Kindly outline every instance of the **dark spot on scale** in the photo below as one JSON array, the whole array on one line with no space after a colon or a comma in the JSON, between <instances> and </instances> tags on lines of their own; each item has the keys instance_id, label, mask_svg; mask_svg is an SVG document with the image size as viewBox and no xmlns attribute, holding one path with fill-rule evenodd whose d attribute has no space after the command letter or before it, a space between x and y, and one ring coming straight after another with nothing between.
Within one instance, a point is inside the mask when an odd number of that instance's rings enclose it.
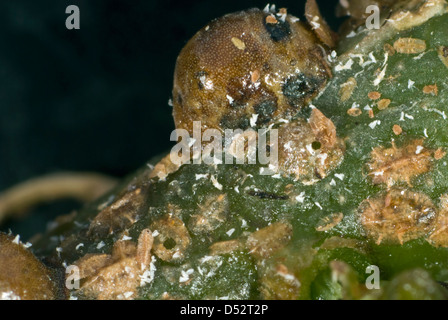
<instances>
[{"instance_id":1,"label":"dark spot on scale","mask_svg":"<svg viewBox=\"0 0 448 320\"><path fill-rule=\"evenodd\" d=\"M317 169L314 170L315 175L318 179L322 180L323 178Z\"/></svg>"},{"instance_id":2,"label":"dark spot on scale","mask_svg":"<svg viewBox=\"0 0 448 320\"><path fill-rule=\"evenodd\" d=\"M306 98L313 95L318 89L322 83L322 79L315 78L306 76L302 73L297 75L289 78L283 86L283 93L287 100L290 105L294 107L299 107L303 105Z\"/></svg>"},{"instance_id":3,"label":"dark spot on scale","mask_svg":"<svg viewBox=\"0 0 448 320\"><path fill-rule=\"evenodd\" d=\"M201 77L206 76L209 74L205 71L199 71L194 74L195 78L199 80L197 82L199 90L203 90L204 88L204 86L201 80Z\"/></svg>"},{"instance_id":4,"label":"dark spot on scale","mask_svg":"<svg viewBox=\"0 0 448 320\"><path fill-rule=\"evenodd\" d=\"M227 85L227 95L231 97L232 97L233 101L229 103L232 108L239 109L244 108L250 98L250 92L244 87L243 83L244 79L240 78L233 78L231 79L230 79Z\"/></svg>"},{"instance_id":5,"label":"dark spot on scale","mask_svg":"<svg viewBox=\"0 0 448 320\"><path fill-rule=\"evenodd\" d=\"M168 238L168 239L164 241L163 245L166 249L170 250L174 248L176 245L176 241L174 239L170 238Z\"/></svg>"},{"instance_id":6,"label":"dark spot on scale","mask_svg":"<svg viewBox=\"0 0 448 320\"><path fill-rule=\"evenodd\" d=\"M249 190L248 195L257 197L261 199L278 200L285 200L289 199L289 197L285 195L279 195L262 191L250 191Z\"/></svg>"},{"instance_id":7,"label":"dark spot on scale","mask_svg":"<svg viewBox=\"0 0 448 320\"><path fill-rule=\"evenodd\" d=\"M307 120L310 118L312 112L312 108L308 106L304 106L297 111L296 115L297 117L302 119Z\"/></svg>"},{"instance_id":8,"label":"dark spot on scale","mask_svg":"<svg viewBox=\"0 0 448 320\"><path fill-rule=\"evenodd\" d=\"M443 287L446 289L448 289L448 283L440 281L438 283Z\"/></svg>"},{"instance_id":9,"label":"dark spot on scale","mask_svg":"<svg viewBox=\"0 0 448 320\"><path fill-rule=\"evenodd\" d=\"M194 74L196 78L199 78L203 76L207 76L208 74L206 71L202 70L200 71L194 73L196 74Z\"/></svg>"},{"instance_id":10,"label":"dark spot on scale","mask_svg":"<svg viewBox=\"0 0 448 320\"><path fill-rule=\"evenodd\" d=\"M291 29L289 23L285 21L278 20L278 22L274 24L270 23L266 23L266 17L263 18L263 23L272 40L276 42L282 41L288 39L291 33Z\"/></svg>"},{"instance_id":11,"label":"dark spot on scale","mask_svg":"<svg viewBox=\"0 0 448 320\"><path fill-rule=\"evenodd\" d=\"M178 105L182 107L183 103L183 101L182 96L180 92L178 92L176 96L177 101Z\"/></svg>"},{"instance_id":12,"label":"dark spot on scale","mask_svg":"<svg viewBox=\"0 0 448 320\"><path fill-rule=\"evenodd\" d=\"M262 69L264 72L268 72L270 69L270 65L268 63L264 63L262 67Z\"/></svg>"},{"instance_id":13,"label":"dark spot on scale","mask_svg":"<svg viewBox=\"0 0 448 320\"><path fill-rule=\"evenodd\" d=\"M240 129L244 130L250 127L250 122L248 118L244 116L240 116L236 114L228 114L230 115L226 115L221 118L220 125L222 129Z\"/></svg>"},{"instance_id":14,"label":"dark spot on scale","mask_svg":"<svg viewBox=\"0 0 448 320\"><path fill-rule=\"evenodd\" d=\"M442 51L443 57L446 57L444 58L448 57L448 46L443 46Z\"/></svg>"},{"instance_id":15,"label":"dark spot on scale","mask_svg":"<svg viewBox=\"0 0 448 320\"><path fill-rule=\"evenodd\" d=\"M266 156L270 157L268 156L270 156L271 148L269 144L267 144L266 147Z\"/></svg>"},{"instance_id":16,"label":"dark spot on scale","mask_svg":"<svg viewBox=\"0 0 448 320\"><path fill-rule=\"evenodd\" d=\"M258 115L257 122L260 124L264 124L272 120L272 115L277 109L277 105L276 101L270 100L266 100L254 106L254 110Z\"/></svg>"},{"instance_id":17,"label":"dark spot on scale","mask_svg":"<svg viewBox=\"0 0 448 320\"><path fill-rule=\"evenodd\" d=\"M318 141L314 141L311 145L313 150L319 150L321 147L321 143Z\"/></svg>"}]
</instances>

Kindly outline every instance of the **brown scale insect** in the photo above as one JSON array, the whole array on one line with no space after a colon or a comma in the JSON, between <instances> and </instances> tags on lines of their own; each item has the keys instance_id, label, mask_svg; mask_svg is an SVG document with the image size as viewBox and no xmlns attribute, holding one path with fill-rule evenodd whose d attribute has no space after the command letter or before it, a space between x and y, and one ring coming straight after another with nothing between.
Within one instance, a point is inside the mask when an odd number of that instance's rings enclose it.
<instances>
[{"instance_id":1,"label":"brown scale insect","mask_svg":"<svg viewBox=\"0 0 448 320\"><path fill-rule=\"evenodd\" d=\"M0 232L0 297L5 300L11 299L24 300L53 300L63 297L58 297L54 274L52 274L51 269L48 268L27 249L23 245L18 238Z\"/></svg>"},{"instance_id":2,"label":"brown scale insect","mask_svg":"<svg viewBox=\"0 0 448 320\"><path fill-rule=\"evenodd\" d=\"M91 299L106 300L118 299L121 300L128 300L136 297L138 288L141 284L141 279L150 266L153 240L152 232L148 229L143 229L139 236L137 246L134 242L127 240L118 240L114 244L111 254L87 254L73 263L79 268L79 274L83 282L77 294Z\"/></svg>"},{"instance_id":3,"label":"brown scale insect","mask_svg":"<svg viewBox=\"0 0 448 320\"><path fill-rule=\"evenodd\" d=\"M398 53L411 54L415 54L424 52L426 49L426 43L424 40L413 38L399 38L394 42L393 47L396 51Z\"/></svg>"},{"instance_id":4,"label":"brown scale insect","mask_svg":"<svg viewBox=\"0 0 448 320\"><path fill-rule=\"evenodd\" d=\"M319 109L314 108L308 122L304 120L299 120L282 125L279 129L278 155L279 171L284 174L295 177L295 179L305 184L312 184L326 177L330 171L337 167L341 163L345 149L344 141L336 136L336 129L332 121L326 117Z\"/></svg>"},{"instance_id":5,"label":"brown scale insect","mask_svg":"<svg viewBox=\"0 0 448 320\"><path fill-rule=\"evenodd\" d=\"M393 140L392 143L392 147L388 148L381 146L374 148L371 153L371 160L367 164L369 172L368 174L373 184L380 184L385 183L389 188L398 182L405 182L412 187L411 178L429 171L432 166L433 158L431 155L433 151L423 146L423 139L416 139L399 148L397 148Z\"/></svg>"},{"instance_id":6,"label":"brown scale insect","mask_svg":"<svg viewBox=\"0 0 448 320\"><path fill-rule=\"evenodd\" d=\"M176 128L181 128L193 133L193 121L201 121L202 130L209 128L222 129L246 129L251 127L250 120L253 114L258 114L255 127L266 127L280 119L289 119L318 94L331 76L331 69L327 62L325 48L332 45L331 37L313 1L309 1L307 12L311 19L319 21L319 28L314 29L293 16L286 13L286 9L251 9L226 15L221 18L214 20L196 34L182 50L177 60L174 77L173 96L173 112Z\"/></svg>"},{"instance_id":7,"label":"brown scale insect","mask_svg":"<svg viewBox=\"0 0 448 320\"><path fill-rule=\"evenodd\" d=\"M231 252L244 249L244 244L239 240L235 239L233 240L229 240L225 241L217 242L211 245L209 249L210 251L210 255L218 255L231 253Z\"/></svg>"},{"instance_id":8,"label":"brown scale insect","mask_svg":"<svg viewBox=\"0 0 448 320\"><path fill-rule=\"evenodd\" d=\"M151 224L151 230L158 232L158 236L154 237L153 252L161 259L165 261L174 263L183 261L186 257L187 251L191 244L191 238L183 222L178 218L168 214L164 217L156 221Z\"/></svg>"},{"instance_id":9,"label":"brown scale insect","mask_svg":"<svg viewBox=\"0 0 448 320\"><path fill-rule=\"evenodd\" d=\"M360 222L367 236L374 239L378 245L383 242L390 243L397 243L402 244L408 241L419 238L427 234L432 228L437 212L430 199L426 195L409 191L404 189L392 189L385 193L381 194L374 198L364 200L361 204L359 209L360 215Z\"/></svg>"},{"instance_id":10,"label":"brown scale insect","mask_svg":"<svg viewBox=\"0 0 448 320\"><path fill-rule=\"evenodd\" d=\"M426 85L423 89L423 93L427 94L431 94L437 96L438 94L438 88L436 84L432 85Z\"/></svg>"},{"instance_id":11,"label":"brown scale insect","mask_svg":"<svg viewBox=\"0 0 448 320\"><path fill-rule=\"evenodd\" d=\"M389 55L387 56L393 56L396 52L392 45L391 45L387 43L383 46L383 50Z\"/></svg>"},{"instance_id":12,"label":"brown scale insect","mask_svg":"<svg viewBox=\"0 0 448 320\"><path fill-rule=\"evenodd\" d=\"M117 231L128 228L134 224L139 213L139 208L141 208L146 196L147 184L140 186L136 186L134 190L127 191L123 194L117 197L115 201L101 210L90 224L87 235L96 238L100 238Z\"/></svg>"}]
</instances>

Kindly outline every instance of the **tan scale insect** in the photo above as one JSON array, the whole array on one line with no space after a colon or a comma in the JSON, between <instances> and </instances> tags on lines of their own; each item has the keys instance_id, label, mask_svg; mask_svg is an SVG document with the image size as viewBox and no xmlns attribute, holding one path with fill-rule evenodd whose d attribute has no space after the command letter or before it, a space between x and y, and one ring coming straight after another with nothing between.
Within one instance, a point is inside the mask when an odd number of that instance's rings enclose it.
<instances>
[{"instance_id":1,"label":"tan scale insect","mask_svg":"<svg viewBox=\"0 0 448 320\"><path fill-rule=\"evenodd\" d=\"M347 110L347 114L354 117L360 116L362 114L362 110L359 108L351 108Z\"/></svg>"},{"instance_id":2,"label":"tan scale insect","mask_svg":"<svg viewBox=\"0 0 448 320\"><path fill-rule=\"evenodd\" d=\"M194 121L201 121L201 131L211 128L221 130L231 129L266 128L282 119L290 120L300 108L305 107L325 87L327 82L332 76L332 70L327 58L329 49L334 43L333 34L326 25L318 10L315 1L307 0L306 15L311 17L309 24L289 14L286 9L276 10L274 6L261 10L255 8L229 14L214 20L194 35L181 51L176 62L172 95L173 115L177 129L185 129L192 135ZM171 171L178 169L166 160L153 174L163 180ZM319 28L312 24L318 17ZM254 121L252 115L258 115Z\"/></svg>"},{"instance_id":3,"label":"tan scale insect","mask_svg":"<svg viewBox=\"0 0 448 320\"><path fill-rule=\"evenodd\" d=\"M424 40L413 38L400 38L394 42L393 46L396 51L396 52L406 54L415 54L424 52L426 49L426 43Z\"/></svg>"},{"instance_id":4,"label":"tan scale insect","mask_svg":"<svg viewBox=\"0 0 448 320\"><path fill-rule=\"evenodd\" d=\"M137 290L141 283L142 278L150 266L153 240L152 232L148 229L143 229L139 236L137 245L133 242L129 240L119 240L114 243L111 254L86 254L74 263L79 269L80 279L84 279L81 287L78 292L83 296L100 300L113 300L111 299L125 300L134 299L137 295Z\"/></svg>"},{"instance_id":5,"label":"tan scale insect","mask_svg":"<svg viewBox=\"0 0 448 320\"><path fill-rule=\"evenodd\" d=\"M217 242L213 244L209 247L210 255L218 255L231 253L231 252L243 249L244 245L240 240L234 239L235 240L230 240Z\"/></svg>"},{"instance_id":6,"label":"tan scale insect","mask_svg":"<svg viewBox=\"0 0 448 320\"><path fill-rule=\"evenodd\" d=\"M368 163L369 175L373 184L380 184L385 183L389 188L398 182L405 182L410 186L412 186L411 179L416 176L427 172L431 169L433 160L431 156L433 151L423 146L423 139L416 139L409 142L405 145L399 148L396 147L394 141L392 141L392 147L388 148L381 146L374 148L371 153L371 159Z\"/></svg>"},{"instance_id":7,"label":"tan scale insect","mask_svg":"<svg viewBox=\"0 0 448 320\"><path fill-rule=\"evenodd\" d=\"M378 101L377 106L379 110L383 110L387 108L390 105L391 101L390 99L380 99L382 100Z\"/></svg>"},{"instance_id":8,"label":"tan scale insect","mask_svg":"<svg viewBox=\"0 0 448 320\"><path fill-rule=\"evenodd\" d=\"M429 197L421 193L412 192L405 189L392 189L385 193L381 194L376 197L367 199L362 202L359 208L361 224L367 236L374 239L377 245L381 244L383 241L387 243L397 243L402 244L408 241L419 238L429 233L432 227L437 214L437 211Z\"/></svg>"},{"instance_id":9,"label":"tan scale insect","mask_svg":"<svg viewBox=\"0 0 448 320\"><path fill-rule=\"evenodd\" d=\"M434 153L434 158L437 160L439 160L443 158L446 154L446 153L442 148L438 148Z\"/></svg>"},{"instance_id":10,"label":"tan scale insect","mask_svg":"<svg viewBox=\"0 0 448 320\"><path fill-rule=\"evenodd\" d=\"M344 216L343 213L339 212L340 213L334 213L321 219L318 226L316 227L316 231L322 232L331 230L333 228L339 224L342 220Z\"/></svg>"},{"instance_id":11,"label":"tan scale insect","mask_svg":"<svg viewBox=\"0 0 448 320\"><path fill-rule=\"evenodd\" d=\"M258 259L262 259L270 257L274 253L282 248L287 245L290 240L292 236L292 227L289 223L285 222L276 222L251 234L246 241L246 245L252 255Z\"/></svg>"},{"instance_id":12,"label":"tan scale insect","mask_svg":"<svg viewBox=\"0 0 448 320\"><path fill-rule=\"evenodd\" d=\"M392 129L394 134L396 135L400 135L402 133L402 129L401 126L400 126L396 124L395 124Z\"/></svg>"},{"instance_id":13,"label":"tan scale insect","mask_svg":"<svg viewBox=\"0 0 448 320\"><path fill-rule=\"evenodd\" d=\"M345 82L346 83L341 84L339 93L341 102L345 102L346 101L352 96L353 92L357 85L357 82L355 78L351 77Z\"/></svg>"},{"instance_id":14,"label":"tan scale insect","mask_svg":"<svg viewBox=\"0 0 448 320\"><path fill-rule=\"evenodd\" d=\"M432 85L426 85L423 89L423 93L427 94L431 94L435 96L439 95L438 94L438 88L436 84Z\"/></svg>"}]
</instances>

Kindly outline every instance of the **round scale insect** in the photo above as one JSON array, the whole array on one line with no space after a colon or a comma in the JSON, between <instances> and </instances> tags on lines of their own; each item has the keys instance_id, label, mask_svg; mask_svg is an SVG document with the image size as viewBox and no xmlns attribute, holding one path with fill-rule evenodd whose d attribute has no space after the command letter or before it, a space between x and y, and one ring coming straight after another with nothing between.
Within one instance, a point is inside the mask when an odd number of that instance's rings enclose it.
<instances>
[{"instance_id":1,"label":"round scale insect","mask_svg":"<svg viewBox=\"0 0 448 320\"><path fill-rule=\"evenodd\" d=\"M177 129L186 129L191 133L193 129L193 121L200 121L202 129L213 128L222 130L229 129L241 129L266 127L280 119L290 119L302 107L318 94L331 76L331 71L326 59L327 55L325 47L333 45L328 28L318 11L315 1L308 1L307 8L309 25L288 14L285 9L276 10L274 6L268 7L264 10L252 9L226 15L211 22L197 33L182 50L177 60L174 77L173 98L173 115Z\"/></svg>"}]
</instances>

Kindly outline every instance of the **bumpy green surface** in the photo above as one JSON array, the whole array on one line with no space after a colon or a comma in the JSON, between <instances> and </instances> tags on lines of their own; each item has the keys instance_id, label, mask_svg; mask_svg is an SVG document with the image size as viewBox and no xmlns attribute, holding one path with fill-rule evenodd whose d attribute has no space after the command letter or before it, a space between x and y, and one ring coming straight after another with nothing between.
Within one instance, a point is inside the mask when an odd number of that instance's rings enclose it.
<instances>
[{"instance_id":1,"label":"bumpy green surface","mask_svg":"<svg viewBox=\"0 0 448 320\"><path fill-rule=\"evenodd\" d=\"M169 212L170 208L177 208L176 214L189 229L189 219L208 198L226 194L228 204L223 220L212 232L195 235L190 229L191 243L184 260L178 263L165 262L156 257L153 261L154 280L139 289L141 299L159 299L167 292L170 297L189 299L223 298L238 299L278 298L309 299L443 299L448 297L448 293L440 283L448 283L448 248L434 247L423 238L399 244L376 243L365 235L359 223L359 206L362 201L386 189L386 185L373 185L366 175L366 166L373 148L380 146L390 147L393 138L399 146L413 139L424 138L425 147L435 149L448 147L448 69L438 57L437 47L448 44L448 13L433 18L422 25L375 40L370 49L362 55L364 63L374 57L376 61L361 67L358 53L354 46L359 37L349 38L341 42L335 65L344 65L351 58L353 63L350 69L342 70L334 69L334 76L323 93L311 103L335 123L337 136L345 139L346 149L343 162L325 178L312 185L305 185L292 179L260 175L258 165L185 165L162 181L148 179L149 169L145 168L125 182L117 190L123 190L131 185L146 185L144 202L136 209L140 218L129 227L129 235L135 242L141 231ZM38 255L53 255L56 260L70 264L87 253L110 253L112 244L122 236L121 230L99 237L85 234L90 222L99 211L96 206L112 198L108 195L77 214L74 221L49 232L34 248ZM287 244L265 259L257 258L244 247L225 254L210 255L209 248L215 242L247 238L249 234L278 221L292 224L292 236ZM448 178L447 157L435 162L433 169L412 179L412 187L402 183L403 188L424 193L438 206L441 195L448 192ZM423 54L395 54L386 58L383 45L404 37L411 37L426 40L427 48ZM364 283L369 274L365 270L371 264L380 268L381 290L366 290ZM324 217L337 212L345 214L342 222L327 232L316 232L316 227ZM340 86L351 77L355 77L357 85L348 101L340 101ZM370 91L377 91L392 101L387 109L378 110L375 103L366 96ZM73 244L84 243L80 249L69 247L60 252L60 261L55 249L60 245L61 235L66 238L75 233L77 240ZM323 242L332 237L359 240L356 246L343 244L342 239L337 245L327 249L320 248ZM376 116L370 119L366 110L358 117L348 116L347 111L355 103L362 109L369 105ZM283 278L275 271L280 262L296 280ZM423 94L422 87L436 83L438 87L438 95ZM381 70L387 65L385 76L378 86L374 85L377 69ZM391 131L394 124L400 125L404 132L397 136ZM178 281L186 270L191 270L188 283ZM223 186L220 191L211 180L212 175ZM96 248L101 240L107 245L101 248ZM341 262L338 267L331 263L335 260ZM290 194L301 196L299 201Z\"/></svg>"}]
</instances>

